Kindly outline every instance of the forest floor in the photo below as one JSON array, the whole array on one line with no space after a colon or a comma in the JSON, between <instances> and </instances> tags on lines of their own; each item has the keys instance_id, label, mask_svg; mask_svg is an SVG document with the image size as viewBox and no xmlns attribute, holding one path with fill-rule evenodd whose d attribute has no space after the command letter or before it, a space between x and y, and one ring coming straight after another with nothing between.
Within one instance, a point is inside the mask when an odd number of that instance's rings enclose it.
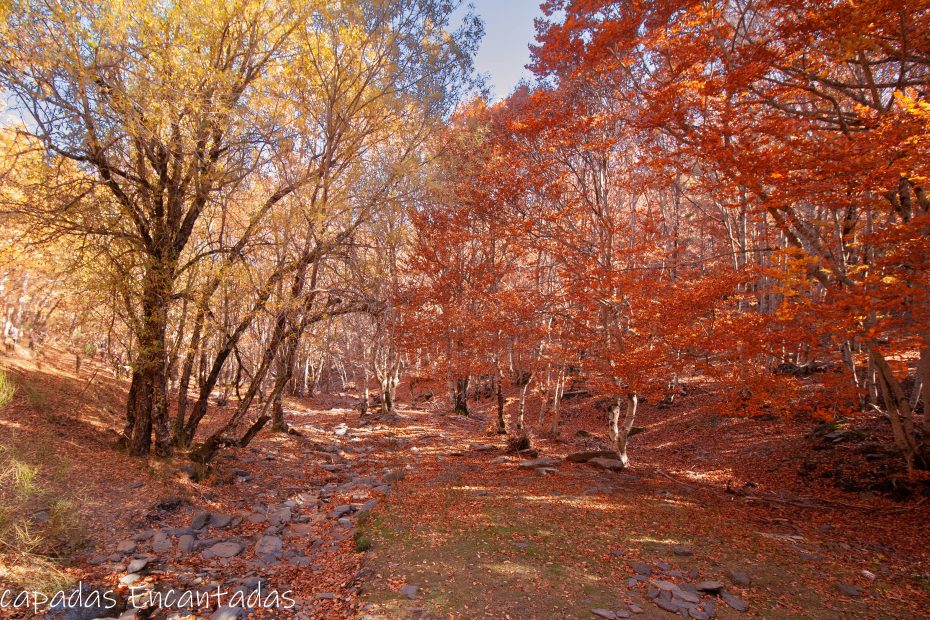
<instances>
[{"instance_id":1,"label":"forest floor","mask_svg":"<svg viewBox=\"0 0 930 620\"><path fill-rule=\"evenodd\" d=\"M644 405L638 422L645 429L631 441L632 466L620 473L562 460L569 452L599 447L603 422L588 402L567 403L563 439L536 439L540 457L557 461L546 467L527 467L528 457L506 454L503 437L488 434L491 401L483 402L469 418L403 406L394 420L363 423L347 396L320 397L290 404L289 421L299 435L262 434L248 448L223 452L209 478L193 482L183 461L135 460L114 448L126 385L92 362L76 373L66 357L50 359L40 369L23 353L2 360L18 389L11 403L0 409L0 465L30 466L37 474L30 491L17 499L4 482L1 530L17 518L35 533L32 552L5 552L0 565L0 583L49 591L77 583L122 594L224 590L227 605L235 592L252 595L260 585L262 603L284 593L298 601L293 609L274 608L255 615L270 618L672 618L676 617L765 618L927 618L930 599L930 506L920 492L904 498L893 473L897 465L875 420L855 420L847 427L826 427L769 417L745 418L716 415L718 404L707 394L685 397L669 409ZM196 613L157 611L152 618L238 618L237 604L215 613L216 597ZM32 617L6 608L0 616ZM112 609L86 618L120 616ZM699 592L696 587L720 589L718 595ZM86 617L57 612L53 618Z\"/></svg>"}]
</instances>

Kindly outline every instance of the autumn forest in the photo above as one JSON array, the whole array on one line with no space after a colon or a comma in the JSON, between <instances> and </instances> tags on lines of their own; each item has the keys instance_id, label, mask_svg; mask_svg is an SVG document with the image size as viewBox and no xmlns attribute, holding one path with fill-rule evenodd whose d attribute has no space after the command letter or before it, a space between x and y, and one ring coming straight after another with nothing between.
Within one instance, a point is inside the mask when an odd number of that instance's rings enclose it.
<instances>
[{"instance_id":1,"label":"autumn forest","mask_svg":"<svg viewBox=\"0 0 930 620\"><path fill-rule=\"evenodd\" d=\"M485 17L460 0L7 0L0 3L0 310L0 618L214 618L930 618L930 3L925 0L547 0L537 8L527 74L511 92L494 96L474 61L485 36Z\"/></svg>"}]
</instances>

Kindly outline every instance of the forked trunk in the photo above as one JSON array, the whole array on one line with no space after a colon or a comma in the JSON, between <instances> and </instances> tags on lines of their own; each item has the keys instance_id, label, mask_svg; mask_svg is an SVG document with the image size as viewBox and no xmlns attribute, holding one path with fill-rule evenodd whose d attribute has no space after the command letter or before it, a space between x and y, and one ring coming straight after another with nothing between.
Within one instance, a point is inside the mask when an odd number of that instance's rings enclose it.
<instances>
[{"instance_id":1,"label":"forked trunk","mask_svg":"<svg viewBox=\"0 0 930 620\"><path fill-rule=\"evenodd\" d=\"M627 452L627 447L629 434L633 426L638 403L638 396L634 393L629 393L626 397L626 412L621 422L620 413L623 406L624 397L618 396L615 403L611 406L610 413L610 438L614 445L620 461L626 466L629 464Z\"/></svg>"}]
</instances>

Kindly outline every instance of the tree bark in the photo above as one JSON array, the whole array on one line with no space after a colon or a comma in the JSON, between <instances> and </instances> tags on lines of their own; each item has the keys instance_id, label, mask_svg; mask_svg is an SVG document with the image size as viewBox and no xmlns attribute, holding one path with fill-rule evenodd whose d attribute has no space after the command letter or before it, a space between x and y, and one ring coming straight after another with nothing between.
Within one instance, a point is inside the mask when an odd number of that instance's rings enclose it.
<instances>
[{"instance_id":1,"label":"tree bark","mask_svg":"<svg viewBox=\"0 0 930 620\"><path fill-rule=\"evenodd\" d=\"M629 459L627 453L627 447L629 434L633 426L638 403L638 396L634 393L628 393L626 396L626 412L622 421L620 421L620 412L623 407L624 396L618 396L611 408L610 429L610 437L615 446L618 458L626 467L629 463Z\"/></svg>"}]
</instances>

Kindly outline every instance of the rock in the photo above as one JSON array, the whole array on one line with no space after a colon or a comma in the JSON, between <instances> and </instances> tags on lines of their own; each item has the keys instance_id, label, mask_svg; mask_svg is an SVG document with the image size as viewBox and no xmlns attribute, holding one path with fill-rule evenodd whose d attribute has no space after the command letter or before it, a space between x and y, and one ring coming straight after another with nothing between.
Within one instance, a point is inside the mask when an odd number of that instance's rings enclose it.
<instances>
[{"instance_id":1,"label":"rock","mask_svg":"<svg viewBox=\"0 0 930 620\"><path fill-rule=\"evenodd\" d=\"M485 452L494 451L499 449L499 447L493 444L472 444L470 447L471 450L479 452Z\"/></svg>"},{"instance_id":2,"label":"rock","mask_svg":"<svg viewBox=\"0 0 930 620\"><path fill-rule=\"evenodd\" d=\"M123 554L129 554L134 552L136 547L136 543L131 540L125 540L120 542L117 546L116 551Z\"/></svg>"},{"instance_id":3,"label":"rock","mask_svg":"<svg viewBox=\"0 0 930 620\"><path fill-rule=\"evenodd\" d=\"M725 591L721 591L720 597L725 603L738 612L744 612L748 610L748 605L745 600L737 596L731 594Z\"/></svg>"},{"instance_id":4,"label":"rock","mask_svg":"<svg viewBox=\"0 0 930 620\"><path fill-rule=\"evenodd\" d=\"M673 546L673 553L678 556L684 557L688 557L693 556L693 551L689 548L685 546Z\"/></svg>"},{"instance_id":5,"label":"rock","mask_svg":"<svg viewBox=\"0 0 930 620\"><path fill-rule=\"evenodd\" d=\"M715 594L722 590L724 586L722 582L716 581L702 581L697 584L696 589L699 591L708 593Z\"/></svg>"},{"instance_id":6,"label":"rock","mask_svg":"<svg viewBox=\"0 0 930 620\"><path fill-rule=\"evenodd\" d=\"M799 554L800 558L805 560L818 562L817 561L822 561L822 557L814 553L801 551Z\"/></svg>"},{"instance_id":7,"label":"rock","mask_svg":"<svg viewBox=\"0 0 930 620\"><path fill-rule=\"evenodd\" d=\"M660 598L656 598L654 601L657 606L667 611L674 613L678 613L682 606L672 600L668 600Z\"/></svg>"},{"instance_id":8,"label":"rock","mask_svg":"<svg viewBox=\"0 0 930 620\"><path fill-rule=\"evenodd\" d=\"M628 563L633 570L636 574L641 575L650 576L652 573L652 567L648 564L641 562L634 562L636 561Z\"/></svg>"},{"instance_id":9,"label":"rock","mask_svg":"<svg viewBox=\"0 0 930 620\"><path fill-rule=\"evenodd\" d=\"M747 573L740 571L735 571L731 570L727 572L727 577L736 585L744 586L748 586L751 584L751 580Z\"/></svg>"},{"instance_id":10,"label":"rock","mask_svg":"<svg viewBox=\"0 0 930 620\"><path fill-rule=\"evenodd\" d=\"M137 582L141 579L140 575L136 573L129 573L121 578L119 581L120 584L126 586L131 585Z\"/></svg>"},{"instance_id":11,"label":"rock","mask_svg":"<svg viewBox=\"0 0 930 620\"><path fill-rule=\"evenodd\" d=\"M560 464L560 460L546 457L540 457L519 463L518 466L523 469L533 469L543 467L554 467Z\"/></svg>"},{"instance_id":12,"label":"rock","mask_svg":"<svg viewBox=\"0 0 930 620\"><path fill-rule=\"evenodd\" d=\"M209 525L216 528L223 528L229 525L233 518L231 515L212 513L209 516Z\"/></svg>"},{"instance_id":13,"label":"rock","mask_svg":"<svg viewBox=\"0 0 930 620\"><path fill-rule=\"evenodd\" d=\"M144 542L152 538L155 534L155 530L143 530L145 531L139 532L131 537L131 540L138 542Z\"/></svg>"},{"instance_id":14,"label":"rock","mask_svg":"<svg viewBox=\"0 0 930 620\"><path fill-rule=\"evenodd\" d=\"M672 593L676 599L680 599L689 603L697 604L701 601L700 597L696 594L686 590L680 589Z\"/></svg>"},{"instance_id":15,"label":"rock","mask_svg":"<svg viewBox=\"0 0 930 620\"><path fill-rule=\"evenodd\" d=\"M128 487L131 491L132 490L138 489L144 486L144 483L140 481L129 483Z\"/></svg>"},{"instance_id":16,"label":"rock","mask_svg":"<svg viewBox=\"0 0 930 620\"><path fill-rule=\"evenodd\" d=\"M418 591L418 586L409 584L403 586L400 590L400 594L405 597L411 600L416 600L418 597L417 593Z\"/></svg>"},{"instance_id":17,"label":"rock","mask_svg":"<svg viewBox=\"0 0 930 620\"><path fill-rule=\"evenodd\" d=\"M211 620L238 620L248 617L244 609L237 607L224 606L219 608L210 616Z\"/></svg>"},{"instance_id":18,"label":"rock","mask_svg":"<svg viewBox=\"0 0 930 620\"><path fill-rule=\"evenodd\" d=\"M614 451L585 451L569 454L565 459L570 462L581 463L587 462L595 458L610 459L616 459L618 454Z\"/></svg>"},{"instance_id":19,"label":"rock","mask_svg":"<svg viewBox=\"0 0 930 620\"><path fill-rule=\"evenodd\" d=\"M359 510L360 513L365 513L369 512L375 508L378 503L378 499L374 498L365 502Z\"/></svg>"},{"instance_id":20,"label":"rock","mask_svg":"<svg viewBox=\"0 0 930 620\"><path fill-rule=\"evenodd\" d=\"M185 553L189 553L193 548L195 539L191 534L186 534L179 537L178 542L178 546L181 551Z\"/></svg>"},{"instance_id":21,"label":"rock","mask_svg":"<svg viewBox=\"0 0 930 620\"><path fill-rule=\"evenodd\" d=\"M213 555L209 557L230 558L236 556L243 550L243 546L239 543L232 541L224 541L212 545L207 551Z\"/></svg>"},{"instance_id":22,"label":"rock","mask_svg":"<svg viewBox=\"0 0 930 620\"><path fill-rule=\"evenodd\" d=\"M612 471L621 471L626 467L621 461L616 459L602 458L593 458L586 462L594 466Z\"/></svg>"},{"instance_id":23,"label":"rock","mask_svg":"<svg viewBox=\"0 0 930 620\"><path fill-rule=\"evenodd\" d=\"M842 593L848 596L856 598L860 597L860 591L858 587L852 584L844 583L837 583L836 586Z\"/></svg>"},{"instance_id":24,"label":"rock","mask_svg":"<svg viewBox=\"0 0 930 620\"><path fill-rule=\"evenodd\" d=\"M346 528L350 528L353 527L353 523L351 519L347 517L342 517L337 520L338 524Z\"/></svg>"},{"instance_id":25,"label":"rock","mask_svg":"<svg viewBox=\"0 0 930 620\"><path fill-rule=\"evenodd\" d=\"M609 620L616 620L617 616L614 611L607 609L599 608L591 609L591 613L596 616L602 618Z\"/></svg>"},{"instance_id":26,"label":"rock","mask_svg":"<svg viewBox=\"0 0 930 620\"><path fill-rule=\"evenodd\" d=\"M268 522L272 525L278 525L289 522L291 521L292 517L291 509L288 507L283 507L267 514Z\"/></svg>"},{"instance_id":27,"label":"rock","mask_svg":"<svg viewBox=\"0 0 930 620\"><path fill-rule=\"evenodd\" d=\"M149 562L149 558L139 558L131 561L128 565L126 571L128 573L138 573L145 569Z\"/></svg>"},{"instance_id":28,"label":"rock","mask_svg":"<svg viewBox=\"0 0 930 620\"><path fill-rule=\"evenodd\" d=\"M338 518L344 515L352 512L352 507L349 505L338 505L332 509L332 513L331 513L334 518Z\"/></svg>"},{"instance_id":29,"label":"rock","mask_svg":"<svg viewBox=\"0 0 930 620\"><path fill-rule=\"evenodd\" d=\"M166 533L162 532L158 532L153 538L152 543L152 548L155 553L164 553L172 548L172 544Z\"/></svg>"},{"instance_id":30,"label":"rock","mask_svg":"<svg viewBox=\"0 0 930 620\"><path fill-rule=\"evenodd\" d=\"M614 612L617 619L628 619L632 617L631 613L625 610L617 610Z\"/></svg>"},{"instance_id":31,"label":"rock","mask_svg":"<svg viewBox=\"0 0 930 620\"><path fill-rule=\"evenodd\" d=\"M548 475L557 474L558 470L554 468L548 467L539 467L541 468L536 468L536 472L542 475Z\"/></svg>"},{"instance_id":32,"label":"rock","mask_svg":"<svg viewBox=\"0 0 930 620\"><path fill-rule=\"evenodd\" d=\"M631 612L635 614L643 614L646 610L641 606L635 603L630 603L628 606Z\"/></svg>"},{"instance_id":33,"label":"rock","mask_svg":"<svg viewBox=\"0 0 930 620\"><path fill-rule=\"evenodd\" d=\"M402 480L406 477L406 472L402 469L401 469L391 471L384 476L383 480L386 482L391 483Z\"/></svg>"},{"instance_id":34,"label":"rock","mask_svg":"<svg viewBox=\"0 0 930 620\"><path fill-rule=\"evenodd\" d=\"M256 555L276 555L281 552L283 545L281 539L276 536L271 536L265 535L258 540L255 546L255 551Z\"/></svg>"},{"instance_id":35,"label":"rock","mask_svg":"<svg viewBox=\"0 0 930 620\"><path fill-rule=\"evenodd\" d=\"M679 587L675 583L663 580L654 579L650 581L651 585L661 591L665 591L672 592L679 590Z\"/></svg>"},{"instance_id":36,"label":"rock","mask_svg":"<svg viewBox=\"0 0 930 620\"><path fill-rule=\"evenodd\" d=\"M246 516L245 520L251 523L260 523L265 522L267 518L264 514L257 512L252 512Z\"/></svg>"},{"instance_id":37,"label":"rock","mask_svg":"<svg viewBox=\"0 0 930 620\"><path fill-rule=\"evenodd\" d=\"M190 523L190 527L195 530L200 530L204 528L209 523L210 519L210 513L206 511L198 511L193 515Z\"/></svg>"}]
</instances>

